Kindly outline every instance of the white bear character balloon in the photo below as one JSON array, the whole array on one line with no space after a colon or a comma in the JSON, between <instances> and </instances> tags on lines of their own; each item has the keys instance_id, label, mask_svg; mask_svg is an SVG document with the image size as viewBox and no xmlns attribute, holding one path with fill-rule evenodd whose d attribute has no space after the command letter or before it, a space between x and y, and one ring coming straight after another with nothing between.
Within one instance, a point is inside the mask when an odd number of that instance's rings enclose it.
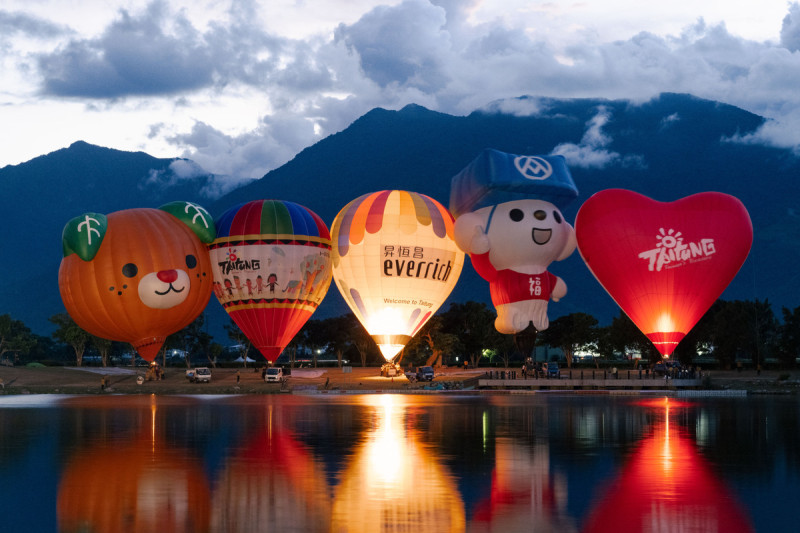
<instances>
[{"instance_id":1,"label":"white bear character balloon","mask_svg":"<svg viewBox=\"0 0 800 533\"><path fill-rule=\"evenodd\" d=\"M557 301L566 295L567 287L564 281L546 270L551 262L565 259L577 249L574 229L565 219L559 208L578 195L562 157L522 156L487 150L453 179L451 190L451 209L456 217L455 240L459 247L470 256L474 268L481 277L488 281L492 300L498 315L494 326L500 333L513 334L524 331L531 323L538 332L548 328L549 322L547 312L549 300Z\"/></svg>"}]
</instances>

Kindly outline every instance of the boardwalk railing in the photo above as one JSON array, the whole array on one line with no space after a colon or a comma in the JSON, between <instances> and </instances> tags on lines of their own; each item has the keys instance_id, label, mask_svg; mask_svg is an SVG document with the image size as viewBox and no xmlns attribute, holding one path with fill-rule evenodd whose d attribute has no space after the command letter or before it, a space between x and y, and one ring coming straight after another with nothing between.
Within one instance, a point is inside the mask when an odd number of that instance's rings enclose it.
<instances>
[{"instance_id":1,"label":"boardwalk railing","mask_svg":"<svg viewBox=\"0 0 800 533\"><path fill-rule=\"evenodd\" d=\"M478 388L499 388L552 389L632 389L667 388L671 389L686 388L699 388L702 384L702 376L695 375L691 377L666 377L644 372L632 371L625 371L615 373L591 370L570 370L558 377L527 377L523 378L521 372L517 371L492 371L488 372L478 380Z\"/></svg>"}]
</instances>

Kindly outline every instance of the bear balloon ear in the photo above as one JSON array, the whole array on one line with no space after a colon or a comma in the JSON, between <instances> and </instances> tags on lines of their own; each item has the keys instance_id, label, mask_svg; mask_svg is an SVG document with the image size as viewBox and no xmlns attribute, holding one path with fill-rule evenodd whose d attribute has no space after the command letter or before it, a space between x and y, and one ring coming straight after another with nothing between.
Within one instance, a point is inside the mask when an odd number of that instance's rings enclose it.
<instances>
[{"instance_id":1,"label":"bear balloon ear","mask_svg":"<svg viewBox=\"0 0 800 533\"><path fill-rule=\"evenodd\" d=\"M176 201L161 206L159 209L171 214L180 220L193 230L193 231L203 243L210 244L216 237L216 229L213 219L206 209L194 203L181 201Z\"/></svg>"},{"instance_id":2,"label":"bear balloon ear","mask_svg":"<svg viewBox=\"0 0 800 533\"><path fill-rule=\"evenodd\" d=\"M94 213L86 213L70 220L65 226L62 232L62 238L63 256L66 257L73 253L77 254L83 261L91 261L97 253L103 240L107 230L107 219L105 215Z\"/></svg>"},{"instance_id":3,"label":"bear balloon ear","mask_svg":"<svg viewBox=\"0 0 800 533\"><path fill-rule=\"evenodd\" d=\"M574 252L577 247L577 243L575 231L573 227L569 224L565 222L568 232L567 239L559 255L555 260L557 261L561 261L567 258Z\"/></svg>"},{"instance_id":4,"label":"bear balloon ear","mask_svg":"<svg viewBox=\"0 0 800 533\"><path fill-rule=\"evenodd\" d=\"M470 254L477 253L484 253L488 250L476 250L474 246L474 239L481 235L485 235L488 230L488 221L489 209L481 209L475 212L469 212L461 215L455 219L454 230L454 238L459 248L466 253Z\"/></svg>"}]
</instances>

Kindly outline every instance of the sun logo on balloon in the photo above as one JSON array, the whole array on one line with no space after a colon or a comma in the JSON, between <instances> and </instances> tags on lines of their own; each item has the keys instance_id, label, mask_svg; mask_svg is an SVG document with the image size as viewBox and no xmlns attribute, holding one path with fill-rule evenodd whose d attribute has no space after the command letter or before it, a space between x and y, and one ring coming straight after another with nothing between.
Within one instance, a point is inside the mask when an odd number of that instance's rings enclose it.
<instances>
[{"instance_id":1,"label":"sun logo on balloon","mask_svg":"<svg viewBox=\"0 0 800 533\"><path fill-rule=\"evenodd\" d=\"M236 253L236 249L232 248L231 248L226 252L226 256L230 262L236 262L238 258L237 254Z\"/></svg>"},{"instance_id":2,"label":"sun logo on balloon","mask_svg":"<svg viewBox=\"0 0 800 533\"><path fill-rule=\"evenodd\" d=\"M673 248L679 244L682 239L682 234L680 231L676 233L674 229L670 229L668 232L663 229L665 228L660 228L659 233L656 238L658 240L657 247L669 248Z\"/></svg>"}]
</instances>

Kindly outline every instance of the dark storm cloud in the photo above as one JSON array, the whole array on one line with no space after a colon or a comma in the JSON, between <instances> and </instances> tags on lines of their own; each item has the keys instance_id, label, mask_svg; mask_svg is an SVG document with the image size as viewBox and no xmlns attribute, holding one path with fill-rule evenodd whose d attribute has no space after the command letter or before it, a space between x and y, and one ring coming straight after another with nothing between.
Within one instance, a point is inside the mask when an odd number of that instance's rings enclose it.
<instances>
[{"instance_id":1,"label":"dark storm cloud","mask_svg":"<svg viewBox=\"0 0 800 533\"><path fill-rule=\"evenodd\" d=\"M796 3L789 4L789 12L783 20L780 36L781 43L784 47L793 52L800 50L800 4Z\"/></svg>"},{"instance_id":2,"label":"dark storm cloud","mask_svg":"<svg viewBox=\"0 0 800 533\"><path fill-rule=\"evenodd\" d=\"M317 64L305 44L270 36L257 27L256 18L248 15L247 2L235 3L230 21L214 23L204 32L199 31L180 13L172 13L164 2L157 1L150 4L145 11L135 15L124 10L99 38L90 40L74 40L53 53L41 55L39 61L45 93L58 96L101 98L115 98L136 95L165 95L211 87L221 88L233 82L255 85L278 83L299 91L315 90L330 84L330 75L326 69Z\"/></svg>"},{"instance_id":3,"label":"dark storm cloud","mask_svg":"<svg viewBox=\"0 0 800 533\"><path fill-rule=\"evenodd\" d=\"M152 3L141 16L136 17L123 10L119 18L111 24L98 40L73 40L63 48L39 58L40 69L44 79L44 89L46 93L62 96L109 98L131 95L144 95L170 93L197 88L211 83L213 74L209 50L201 35L180 15L167 19L163 3Z\"/></svg>"},{"instance_id":4,"label":"dark storm cloud","mask_svg":"<svg viewBox=\"0 0 800 533\"><path fill-rule=\"evenodd\" d=\"M444 9L430 4L425 0L407 0L401 4L392 7L382 6L375 8L352 25L340 25L335 32L335 38L345 43L350 50L358 54L363 73L383 88L392 84L415 87L428 92L435 91L444 87L447 81L443 68L443 56L450 48L449 33L442 29L446 22Z\"/></svg>"}]
</instances>

